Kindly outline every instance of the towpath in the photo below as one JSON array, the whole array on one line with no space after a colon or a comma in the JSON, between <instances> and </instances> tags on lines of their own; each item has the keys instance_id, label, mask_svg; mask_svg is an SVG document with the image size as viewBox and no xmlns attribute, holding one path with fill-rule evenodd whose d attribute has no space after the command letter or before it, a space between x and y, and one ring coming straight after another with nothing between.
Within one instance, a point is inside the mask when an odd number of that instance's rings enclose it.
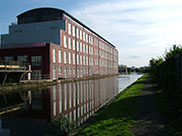
<instances>
[{"instance_id":1,"label":"towpath","mask_svg":"<svg viewBox=\"0 0 182 136\"><path fill-rule=\"evenodd\" d=\"M150 79L149 75L144 82L144 86L142 91L140 95L139 94L140 99L138 107L138 111L136 114L135 118L136 122L132 128L131 129L132 131L135 136L168 136L167 130L165 126L165 121L160 115L158 111L156 102L155 101L152 85Z\"/></svg>"}]
</instances>

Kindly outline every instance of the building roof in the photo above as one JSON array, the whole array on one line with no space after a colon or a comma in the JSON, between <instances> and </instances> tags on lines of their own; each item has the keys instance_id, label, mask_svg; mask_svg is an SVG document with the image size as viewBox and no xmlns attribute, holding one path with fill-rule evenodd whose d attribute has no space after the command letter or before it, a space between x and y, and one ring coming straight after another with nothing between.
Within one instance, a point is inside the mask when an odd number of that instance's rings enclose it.
<instances>
[{"instance_id":1,"label":"building roof","mask_svg":"<svg viewBox=\"0 0 182 136\"><path fill-rule=\"evenodd\" d=\"M79 24L90 31L103 40L111 45L115 48L116 47L101 36L95 32L87 26L71 15L63 10L55 8L37 8L35 9L29 10L20 14L17 16L18 20L18 24L32 23L37 22L49 21L58 20L62 20L63 18L63 14L65 14L66 15Z\"/></svg>"}]
</instances>

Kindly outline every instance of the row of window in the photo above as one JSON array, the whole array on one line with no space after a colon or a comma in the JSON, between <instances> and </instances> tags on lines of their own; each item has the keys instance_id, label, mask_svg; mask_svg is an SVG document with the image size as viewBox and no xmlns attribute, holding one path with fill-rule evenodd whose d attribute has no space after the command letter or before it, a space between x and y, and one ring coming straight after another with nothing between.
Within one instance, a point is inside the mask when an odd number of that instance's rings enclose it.
<instances>
[{"instance_id":1,"label":"row of window","mask_svg":"<svg viewBox=\"0 0 182 136\"><path fill-rule=\"evenodd\" d=\"M68 33L69 35L73 35L75 38L75 34L77 38L81 38L79 39L87 42L93 44L93 43L97 46L99 45L100 48L105 50L106 51L110 53L113 53L114 51L114 55L117 55L117 52L116 51L112 49L113 48L109 46L103 42L98 40L99 39L94 38L85 32L81 30L78 29L80 28L76 28L73 24L72 26L69 22L68 25ZM76 31L76 35L75 33Z\"/></svg>"},{"instance_id":2,"label":"row of window","mask_svg":"<svg viewBox=\"0 0 182 136\"><path fill-rule=\"evenodd\" d=\"M42 56L32 56L31 58L31 62L32 66L41 66L42 64ZM28 59L28 56L26 55L22 56L17 56L17 61L20 63L27 63ZM14 61L14 56L5 56L4 59L5 60L10 62Z\"/></svg>"},{"instance_id":3,"label":"row of window","mask_svg":"<svg viewBox=\"0 0 182 136\"><path fill-rule=\"evenodd\" d=\"M77 28L73 25L69 23L68 24L68 34L73 36L74 38L76 35L76 38L80 38L79 39L87 42L93 44L93 43L97 46L99 45L100 48L112 54L117 55L117 51L110 46L103 42L98 40L99 39L94 38L84 31L83 31L78 28ZM66 43L66 37L65 35L64 40ZM66 45L66 44L67 43L63 44Z\"/></svg>"},{"instance_id":4,"label":"row of window","mask_svg":"<svg viewBox=\"0 0 182 136\"><path fill-rule=\"evenodd\" d=\"M95 50L92 46L88 46L88 45L81 42L77 41L77 45L74 44L76 44L74 39L71 39L69 36L68 41L68 47L67 44L67 38L64 34L64 46L65 48L69 47L67 48L75 50L85 53L89 54L88 53L91 55L97 55L98 57L99 52L98 52L99 50L95 48ZM100 50L100 55L103 56L102 54L105 53L104 55L105 59L106 57L108 53L108 52L105 51L107 50ZM117 52L114 50L113 50L115 55L117 56ZM109 53L111 54L110 50Z\"/></svg>"},{"instance_id":5,"label":"row of window","mask_svg":"<svg viewBox=\"0 0 182 136\"><path fill-rule=\"evenodd\" d=\"M67 58L67 53L68 52L64 51L64 64L74 64L75 66L76 62L76 57L77 59L77 64L80 65L78 64L83 65L88 65L88 62L90 66L93 66L94 58L86 56L84 56L77 54L77 57L75 53L73 53L69 52L68 55L68 61ZM62 53L60 49L58 52L58 62L61 63L62 61ZM53 63L56 63L56 49L53 49ZM98 65L98 59L95 59L95 65Z\"/></svg>"},{"instance_id":6,"label":"row of window","mask_svg":"<svg viewBox=\"0 0 182 136\"><path fill-rule=\"evenodd\" d=\"M87 44L77 41L77 45L74 44L76 44L74 39L71 39L69 36L68 41L68 47L67 45L67 38L64 34L64 47L67 48L67 47L70 49L76 50L81 52L93 55L94 49L93 47L87 45ZM98 50L95 50L96 53L94 54L98 55Z\"/></svg>"},{"instance_id":7,"label":"row of window","mask_svg":"<svg viewBox=\"0 0 182 136\"><path fill-rule=\"evenodd\" d=\"M93 44L93 40L94 42L93 37L94 36L91 36L87 33L86 32L81 30L82 29L76 28L73 24L72 26L69 22L68 25L68 34L73 36L74 38L76 35L76 38L80 38L79 39L90 43Z\"/></svg>"}]
</instances>

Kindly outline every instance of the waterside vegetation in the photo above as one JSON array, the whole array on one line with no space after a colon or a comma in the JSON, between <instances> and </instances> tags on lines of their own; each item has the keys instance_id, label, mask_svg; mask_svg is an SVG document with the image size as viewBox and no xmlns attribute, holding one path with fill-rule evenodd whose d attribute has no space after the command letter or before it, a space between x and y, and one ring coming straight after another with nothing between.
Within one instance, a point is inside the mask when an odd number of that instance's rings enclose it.
<instances>
[{"instance_id":1,"label":"waterside vegetation","mask_svg":"<svg viewBox=\"0 0 182 136\"><path fill-rule=\"evenodd\" d=\"M182 46L180 45L173 45L173 47L164 53L163 57L159 57L156 59L152 58L150 61L150 71L153 83L153 85L155 88L155 94L157 101L159 105L159 109L161 113L167 120L167 125L170 135L178 136L182 135L182 84L182 75L181 77L182 69Z\"/></svg>"}]
</instances>

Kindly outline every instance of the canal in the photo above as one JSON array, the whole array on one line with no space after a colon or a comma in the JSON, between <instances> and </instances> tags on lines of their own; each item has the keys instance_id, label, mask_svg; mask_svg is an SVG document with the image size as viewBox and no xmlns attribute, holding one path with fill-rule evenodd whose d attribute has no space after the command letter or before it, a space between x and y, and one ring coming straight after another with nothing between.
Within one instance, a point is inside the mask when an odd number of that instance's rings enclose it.
<instances>
[{"instance_id":1,"label":"canal","mask_svg":"<svg viewBox=\"0 0 182 136\"><path fill-rule=\"evenodd\" d=\"M8 93L0 93L0 135L7 136L42 136L48 133L49 127L49 122L55 118L59 118L62 113L70 122L74 122L77 128L86 121L91 116L120 92L141 77L141 75L120 75L116 76L102 79L74 82L59 84L43 89L20 91Z\"/></svg>"}]
</instances>

